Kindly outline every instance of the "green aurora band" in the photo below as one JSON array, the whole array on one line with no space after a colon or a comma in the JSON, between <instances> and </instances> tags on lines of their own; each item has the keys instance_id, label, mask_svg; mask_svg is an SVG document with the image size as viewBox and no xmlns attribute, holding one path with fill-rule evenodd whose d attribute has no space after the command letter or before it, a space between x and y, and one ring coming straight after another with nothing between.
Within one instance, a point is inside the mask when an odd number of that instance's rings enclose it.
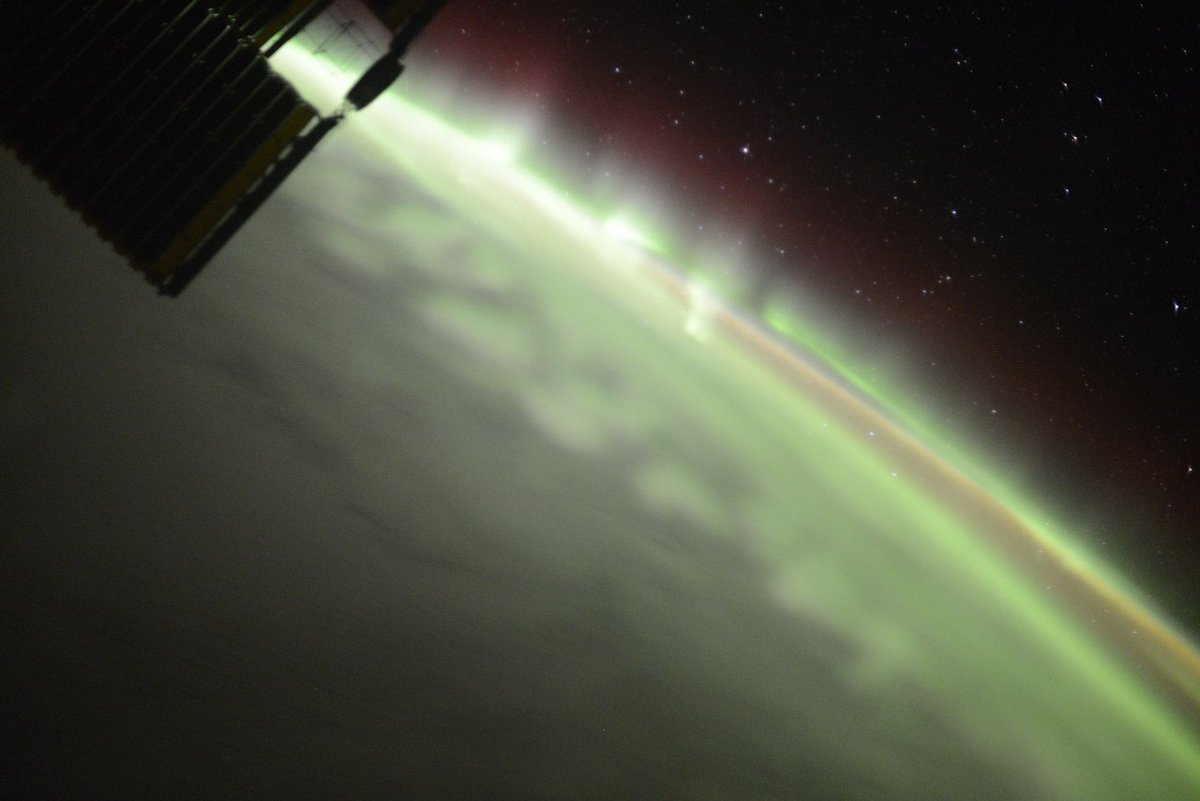
<instances>
[{"instance_id":1,"label":"green aurora band","mask_svg":"<svg viewBox=\"0 0 1200 801\"><path fill-rule=\"evenodd\" d=\"M469 135L412 100L393 93L347 122L330 146L374 165L381 179L417 187L452 215L413 203L367 204L351 175L340 187L298 170L289 194L333 197L349 219L319 233L332 250L362 272L409 269L418 274L411 299L463 382L515 404L545 437L586 462L636 452L627 476L631 489L651 512L753 555L766 577L765 593L796 618L833 630L856 646L844 680L900 717L910 713L893 699L906 693L937 701L958 738L1014 766L1044 798L1183 799L1200 789L1199 662L1194 648L1135 596L1137 592L962 446L950 444L902 392L854 371L854 350L830 334L829 314L794 290L767 297L758 320L736 309L739 281L721 268L688 270L674 265L687 256L633 222L637 212L589 209L518 164L516 142ZM337 97L345 83L295 48L278 54L276 65L314 93ZM883 751L863 751L861 767L903 790L908 769ZM687 561L646 542L657 559L677 559L681 574L693 569Z\"/></svg>"}]
</instances>

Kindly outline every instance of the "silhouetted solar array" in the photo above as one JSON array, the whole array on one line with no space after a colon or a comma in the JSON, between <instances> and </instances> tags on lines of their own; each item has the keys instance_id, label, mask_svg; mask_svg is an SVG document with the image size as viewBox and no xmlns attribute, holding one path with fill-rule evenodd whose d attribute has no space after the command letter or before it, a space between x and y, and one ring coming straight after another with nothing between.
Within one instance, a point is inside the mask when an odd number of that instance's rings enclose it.
<instances>
[{"instance_id":1,"label":"silhouetted solar array","mask_svg":"<svg viewBox=\"0 0 1200 801\"><path fill-rule=\"evenodd\" d=\"M270 67L262 48L275 48L331 4L328 0L43 0L0 3L0 29L9 46L0 50L5 80L0 86L0 138L139 271L167 294L177 294L340 117L324 118ZM418 16L422 25L440 3L410 2L371 2L370 11L396 24L398 39L416 34L398 27ZM399 52L389 53L398 66Z\"/></svg>"}]
</instances>

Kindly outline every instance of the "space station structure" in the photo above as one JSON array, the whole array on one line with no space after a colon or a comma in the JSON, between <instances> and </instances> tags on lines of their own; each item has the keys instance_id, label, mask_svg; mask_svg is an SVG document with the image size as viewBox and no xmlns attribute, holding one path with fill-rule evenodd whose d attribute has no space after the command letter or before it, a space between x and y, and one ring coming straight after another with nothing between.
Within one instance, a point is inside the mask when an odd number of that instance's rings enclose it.
<instances>
[{"instance_id":1,"label":"space station structure","mask_svg":"<svg viewBox=\"0 0 1200 801\"><path fill-rule=\"evenodd\" d=\"M400 75L405 50L444 4L444 0L0 0L0 29L7 44L0 52L0 140L162 294L176 297L320 141L351 111L365 107ZM339 106L321 112L292 81L273 67L272 56L306 38L313 53L356 52L363 64Z\"/></svg>"}]
</instances>

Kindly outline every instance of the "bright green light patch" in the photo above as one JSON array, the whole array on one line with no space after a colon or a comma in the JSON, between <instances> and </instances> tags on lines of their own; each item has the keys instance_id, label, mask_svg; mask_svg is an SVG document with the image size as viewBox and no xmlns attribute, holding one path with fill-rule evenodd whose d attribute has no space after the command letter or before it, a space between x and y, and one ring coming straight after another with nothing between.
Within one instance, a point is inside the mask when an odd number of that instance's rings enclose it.
<instances>
[{"instance_id":1,"label":"bright green light patch","mask_svg":"<svg viewBox=\"0 0 1200 801\"><path fill-rule=\"evenodd\" d=\"M618 217L613 217L603 224L603 230L609 235L617 239L649 248L652 243L628 221Z\"/></svg>"},{"instance_id":2,"label":"bright green light patch","mask_svg":"<svg viewBox=\"0 0 1200 801\"><path fill-rule=\"evenodd\" d=\"M503 164L512 163L517 159L518 147L514 142L497 139L483 141L479 145L480 152L488 160Z\"/></svg>"},{"instance_id":3,"label":"bright green light patch","mask_svg":"<svg viewBox=\"0 0 1200 801\"><path fill-rule=\"evenodd\" d=\"M328 115L340 106L345 96L356 80L356 76L341 70L330 61L311 57L308 43L297 37L288 41L270 59L271 67L300 91L302 97L315 107L321 114Z\"/></svg>"}]
</instances>

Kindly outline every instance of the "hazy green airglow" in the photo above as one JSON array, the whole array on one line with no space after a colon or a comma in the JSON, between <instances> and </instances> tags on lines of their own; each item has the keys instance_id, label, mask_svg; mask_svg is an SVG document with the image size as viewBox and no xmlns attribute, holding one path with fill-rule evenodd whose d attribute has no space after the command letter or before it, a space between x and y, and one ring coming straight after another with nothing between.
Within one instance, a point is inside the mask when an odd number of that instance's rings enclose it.
<instances>
[{"instance_id":1,"label":"hazy green airglow","mask_svg":"<svg viewBox=\"0 0 1200 801\"><path fill-rule=\"evenodd\" d=\"M571 195L522 168L519 144L467 134L411 100L389 95L337 134L474 226L434 220L404 202L373 220L409 255L405 269L428 270L425 264L450 264L449 273L426 275L437 286L410 297L465 380L511 398L543 435L585 458L620 455L629 460L628 484L649 510L752 552L762 565L768 592L797 617L838 632L857 650L846 680L885 707L903 693L939 700L959 736L1021 769L1044 798L1173 798L1185 787L1200 787L1200 747L1192 730L1110 644L1072 615L1021 565L1041 554L1056 561L1056 576L1112 611L1109 627L1141 627L1151 645L1139 655L1195 690L1196 653L1161 621L1136 603L1118 578L989 471L950 445L901 393L854 370L854 351L826 334L821 313L794 294L767 299L757 318L729 304L721 275L675 266L678 249L628 216L582 207ZM324 69L293 52L288 69L320 86ZM339 243L351 263L370 262L366 238ZM903 771L879 755L864 754L862 770ZM689 570L687 561L646 542L647 551Z\"/></svg>"},{"instance_id":2,"label":"hazy green airglow","mask_svg":"<svg viewBox=\"0 0 1200 801\"><path fill-rule=\"evenodd\" d=\"M603 230L614 238L640 246L650 250L660 250L660 246L655 245L650 238L641 232L638 228L628 221L620 217L612 217L604 223Z\"/></svg>"}]
</instances>

